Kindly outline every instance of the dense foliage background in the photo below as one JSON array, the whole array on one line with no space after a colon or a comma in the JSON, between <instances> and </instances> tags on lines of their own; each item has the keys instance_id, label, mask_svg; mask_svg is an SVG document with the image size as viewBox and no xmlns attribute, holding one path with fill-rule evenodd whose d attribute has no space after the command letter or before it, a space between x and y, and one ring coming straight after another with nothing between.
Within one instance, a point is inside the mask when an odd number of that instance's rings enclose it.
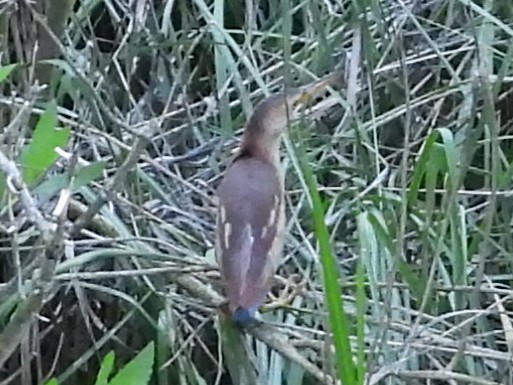
<instances>
[{"instance_id":1,"label":"dense foliage background","mask_svg":"<svg viewBox=\"0 0 513 385\"><path fill-rule=\"evenodd\" d=\"M44 2L0 0L0 384L60 383L65 384L106 384L110 372L126 367L111 384L231 384L235 366L256 368L257 377L245 379L248 383L291 384L331 383L338 377L346 384L512 384L513 327L511 317L513 246L512 227L513 159L513 5L510 1L436 0L246 0L48 0ZM213 250L214 190L237 144L241 128L257 102L270 93L316 80L335 69L343 71L346 83L311 105L286 138L283 165L286 170L288 230L285 255L273 295L297 292L288 308L270 311L261 317L270 324L248 331L246 363L229 354L215 307L223 300Z\"/></svg>"}]
</instances>

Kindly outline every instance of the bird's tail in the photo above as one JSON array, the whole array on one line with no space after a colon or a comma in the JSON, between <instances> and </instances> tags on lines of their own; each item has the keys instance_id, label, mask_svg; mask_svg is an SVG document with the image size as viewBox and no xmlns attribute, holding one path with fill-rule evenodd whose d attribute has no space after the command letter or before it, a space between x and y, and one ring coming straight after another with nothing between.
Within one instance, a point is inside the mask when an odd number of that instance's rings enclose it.
<instances>
[{"instance_id":1,"label":"bird's tail","mask_svg":"<svg viewBox=\"0 0 513 385\"><path fill-rule=\"evenodd\" d=\"M255 320L256 307L252 307L248 309L247 308L239 307L233 312L232 317L232 321L236 324L243 327L246 326Z\"/></svg>"}]
</instances>

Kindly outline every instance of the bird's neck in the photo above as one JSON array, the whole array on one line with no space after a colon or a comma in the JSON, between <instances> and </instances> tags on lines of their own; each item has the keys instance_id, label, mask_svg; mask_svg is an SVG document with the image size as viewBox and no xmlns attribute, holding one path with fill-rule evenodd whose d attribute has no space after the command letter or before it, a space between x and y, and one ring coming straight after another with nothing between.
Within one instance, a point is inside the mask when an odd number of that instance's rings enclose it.
<instances>
[{"instance_id":1,"label":"bird's neck","mask_svg":"<svg viewBox=\"0 0 513 385\"><path fill-rule=\"evenodd\" d=\"M252 156L270 163L278 168L280 161L280 153L281 137L273 137L263 134L260 132L246 128L243 136L239 154L242 155Z\"/></svg>"}]
</instances>

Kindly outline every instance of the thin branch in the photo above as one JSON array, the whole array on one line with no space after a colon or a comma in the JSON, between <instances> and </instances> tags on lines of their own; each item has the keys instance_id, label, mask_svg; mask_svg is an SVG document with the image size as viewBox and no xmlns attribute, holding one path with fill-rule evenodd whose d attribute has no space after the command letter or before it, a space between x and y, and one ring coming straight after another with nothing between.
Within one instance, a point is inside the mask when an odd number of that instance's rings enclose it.
<instances>
[{"instance_id":1,"label":"thin branch","mask_svg":"<svg viewBox=\"0 0 513 385\"><path fill-rule=\"evenodd\" d=\"M117 191L120 188L128 173L137 162L141 154L144 150L149 142L148 138L144 136L138 136L130 152L124 162L119 168L110 182L106 186L104 191L111 195ZM71 235L76 234L90 222L108 200L106 193L103 193L90 205L86 212L79 217L72 228Z\"/></svg>"},{"instance_id":2,"label":"thin branch","mask_svg":"<svg viewBox=\"0 0 513 385\"><path fill-rule=\"evenodd\" d=\"M45 244L49 244L51 240L51 234L55 227L55 224L45 219L45 218L38 208L35 200L31 195L26 185L23 181L21 173L14 162L8 159L6 155L0 150L0 170L6 174L7 185L10 186L11 193L19 193L20 197L20 201L26 211L28 218L40 231Z\"/></svg>"},{"instance_id":3,"label":"thin branch","mask_svg":"<svg viewBox=\"0 0 513 385\"><path fill-rule=\"evenodd\" d=\"M38 208L35 200L30 193L22 178L22 174L13 161L9 160L5 154L0 149L0 170L5 173L6 180L11 192L19 194L21 203L29 220L33 223L40 232L45 248L40 254L37 264L39 268L33 271L32 285L30 294L19 303L13 316L0 335L0 368L5 363L26 335L27 332L33 319L33 315L38 313L42 308L45 295L52 282L55 264L47 257L51 250L54 250L60 237L56 237L57 233L55 224L47 220ZM11 227L6 230L11 231Z\"/></svg>"},{"instance_id":4,"label":"thin branch","mask_svg":"<svg viewBox=\"0 0 513 385\"><path fill-rule=\"evenodd\" d=\"M286 358L300 366L323 384L333 384L332 379L316 366L303 356L295 346L291 343L286 335L271 326L261 323L257 323L245 329L249 333L282 355ZM214 307L218 307L226 302L225 298L208 286L190 274L181 274L172 276L172 280L186 290L195 297Z\"/></svg>"}]
</instances>

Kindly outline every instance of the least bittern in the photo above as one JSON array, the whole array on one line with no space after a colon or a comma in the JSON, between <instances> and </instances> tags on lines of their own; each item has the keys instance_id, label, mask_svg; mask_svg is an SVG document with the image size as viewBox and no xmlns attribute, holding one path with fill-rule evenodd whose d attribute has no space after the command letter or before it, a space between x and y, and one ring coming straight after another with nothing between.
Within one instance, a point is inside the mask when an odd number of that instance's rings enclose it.
<instances>
[{"instance_id":1,"label":"least bittern","mask_svg":"<svg viewBox=\"0 0 513 385\"><path fill-rule=\"evenodd\" d=\"M281 138L288 125L289 119L296 116L299 107L316 95L338 77L332 76L301 88L270 96L259 103L245 127L242 142L234 161L228 168L218 189L219 203L217 217L216 252L232 318L236 323L244 324L252 320L257 309L264 301L271 288L274 276L280 260L285 234L284 176L280 166L280 150Z\"/></svg>"}]
</instances>

